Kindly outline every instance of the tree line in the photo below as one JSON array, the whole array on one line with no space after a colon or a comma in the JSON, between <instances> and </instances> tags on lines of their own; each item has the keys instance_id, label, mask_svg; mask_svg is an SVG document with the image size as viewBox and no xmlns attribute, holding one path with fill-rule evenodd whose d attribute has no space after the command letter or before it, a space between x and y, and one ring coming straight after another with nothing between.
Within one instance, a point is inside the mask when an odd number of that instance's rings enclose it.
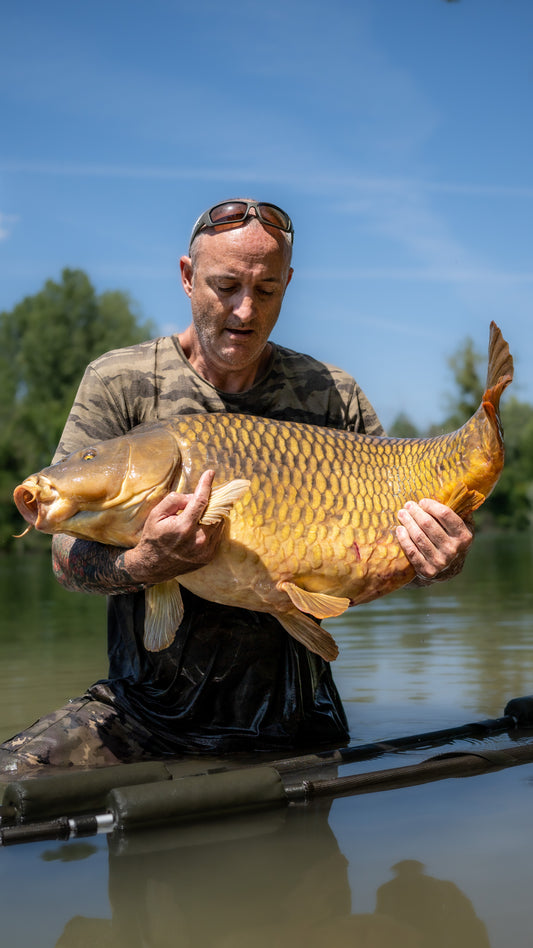
<instances>
[{"instance_id":1,"label":"tree line","mask_svg":"<svg viewBox=\"0 0 533 948\"><path fill-rule=\"evenodd\" d=\"M128 294L121 291L109 291L97 294L87 274L80 270L65 269L59 281L48 280L39 292L24 299L9 312L0 312L0 547L7 548L24 526L12 500L13 488L27 476L50 463L83 373L89 361L108 350L137 343L156 334L154 323L143 319ZM533 406L507 395L502 408L507 461L501 478L492 495L476 516L477 524L520 529L530 527L533 521ZM448 360L454 383L447 414L441 423L421 432L405 414L398 415L389 431L390 435L402 437L424 437L451 431L463 424L478 407L484 387L478 372L486 358L477 352L468 338ZM24 543L39 544L43 539L34 532Z\"/></svg>"}]
</instances>

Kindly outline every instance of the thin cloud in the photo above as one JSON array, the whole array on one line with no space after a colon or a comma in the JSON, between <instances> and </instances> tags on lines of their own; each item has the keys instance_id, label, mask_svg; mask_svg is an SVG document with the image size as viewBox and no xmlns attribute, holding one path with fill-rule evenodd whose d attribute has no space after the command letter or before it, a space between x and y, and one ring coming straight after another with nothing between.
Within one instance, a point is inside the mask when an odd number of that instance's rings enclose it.
<instances>
[{"instance_id":1,"label":"thin cloud","mask_svg":"<svg viewBox=\"0 0 533 948\"><path fill-rule=\"evenodd\" d=\"M0 171L15 174L27 174L59 176L167 180L271 181L297 185L303 190L309 188L335 192L349 188L369 193L382 193L386 195L408 191L460 194L466 196L533 198L533 188L525 186L514 186L503 184L478 184L395 177L373 177L354 175L344 176L337 174L292 175L288 170L283 175L266 169L228 168L221 165L203 168L187 166L166 167L153 165L145 166L77 162L7 159L0 161Z\"/></svg>"},{"instance_id":2,"label":"thin cloud","mask_svg":"<svg viewBox=\"0 0 533 948\"><path fill-rule=\"evenodd\" d=\"M13 225L17 223L18 219L17 215L5 214L0 211L0 241L4 241L10 237Z\"/></svg>"},{"instance_id":3,"label":"thin cloud","mask_svg":"<svg viewBox=\"0 0 533 948\"><path fill-rule=\"evenodd\" d=\"M500 284L533 283L533 272L501 271L496 271L492 268L463 268L403 267L367 267L369 268L311 269L298 271L309 280L377 280L456 283L460 284L467 283Z\"/></svg>"},{"instance_id":4,"label":"thin cloud","mask_svg":"<svg viewBox=\"0 0 533 948\"><path fill-rule=\"evenodd\" d=\"M138 166L106 164L94 164L74 162L55 162L6 160L0 162L0 171L7 173L36 175L79 177L119 178L165 180L210 180L245 179L250 180L259 179L259 175L246 171L227 170L221 167L204 169L187 167Z\"/></svg>"}]
</instances>

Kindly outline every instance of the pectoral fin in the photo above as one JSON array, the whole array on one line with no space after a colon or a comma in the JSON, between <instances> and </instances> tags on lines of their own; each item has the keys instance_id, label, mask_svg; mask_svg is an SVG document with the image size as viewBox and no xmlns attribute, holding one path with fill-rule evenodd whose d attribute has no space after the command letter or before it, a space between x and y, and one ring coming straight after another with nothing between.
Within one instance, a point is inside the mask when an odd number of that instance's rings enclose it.
<instances>
[{"instance_id":1,"label":"pectoral fin","mask_svg":"<svg viewBox=\"0 0 533 948\"><path fill-rule=\"evenodd\" d=\"M208 525L213 524L228 516L234 503L243 496L250 486L250 481L245 479L236 479L212 490L208 505L199 523Z\"/></svg>"},{"instance_id":2,"label":"pectoral fin","mask_svg":"<svg viewBox=\"0 0 533 948\"><path fill-rule=\"evenodd\" d=\"M277 588L287 593L297 609L321 619L340 615L350 606L350 599L332 596L327 594L308 591L288 581L277 583Z\"/></svg>"},{"instance_id":3,"label":"pectoral fin","mask_svg":"<svg viewBox=\"0 0 533 948\"><path fill-rule=\"evenodd\" d=\"M147 588L145 592L145 621L144 646L149 651L160 651L168 647L172 642L183 617L183 605L179 583L176 578Z\"/></svg>"},{"instance_id":4,"label":"pectoral fin","mask_svg":"<svg viewBox=\"0 0 533 948\"><path fill-rule=\"evenodd\" d=\"M289 634L298 641L327 661L335 660L338 655L338 648L332 636L306 615L297 612L293 613L276 614L276 618Z\"/></svg>"},{"instance_id":5,"label":"pectoral fin","mask_svg":"<svg viewBox=\"0 0 533 948\"><path fill-rule=\"evenodd\" d=\"M458 483L454 489L451 496L444 502L460 516L463 517L480 507L486 499L484 495L478 491L467 488L464 483Z\"/></svg>"}]
</instances>

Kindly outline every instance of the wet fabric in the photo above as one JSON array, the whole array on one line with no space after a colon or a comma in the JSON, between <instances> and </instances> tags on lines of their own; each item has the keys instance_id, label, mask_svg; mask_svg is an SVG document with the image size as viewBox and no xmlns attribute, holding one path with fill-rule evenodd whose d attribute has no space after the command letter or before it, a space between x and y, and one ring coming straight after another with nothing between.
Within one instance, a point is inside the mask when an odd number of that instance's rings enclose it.
<instances>
[{"instance_id":1,"label":"wet fabric","mask_svg":"<svg viewBox=\"0 0 533 948\"><path fill-rule=\"evenodd\" d=\"M36 775L42 772L43 767L51 766L61 768L81 767L86 768L143 760L156 754L157 745L150 732L118 707L110 689L96 684L83 696L72 699L61 708L40 718L33 725L0 746L0 777L3 781Z\"/></svg>"},{"instance_id":2,"label":"wet fabric","mask_svg":"<svg viewBox=\"0 0 533 948\"><path fill-rule=\"evenodd\" d=\"M332 675L330 665L291 638L275 619L267 614L223 606L201 599L182 588L185 615L175 640L169 648L161 652L146 652L142 643L144 627L144 595L109 598L109 626L110 684L118 705L139 718L166 747L168 752L190 751L211 753L241 750L267 750L343 742L348 736L346 718ZM128 629L133 629L133 637L123 635L124 597L129 601Z\"/></svg>"}]
</instances>

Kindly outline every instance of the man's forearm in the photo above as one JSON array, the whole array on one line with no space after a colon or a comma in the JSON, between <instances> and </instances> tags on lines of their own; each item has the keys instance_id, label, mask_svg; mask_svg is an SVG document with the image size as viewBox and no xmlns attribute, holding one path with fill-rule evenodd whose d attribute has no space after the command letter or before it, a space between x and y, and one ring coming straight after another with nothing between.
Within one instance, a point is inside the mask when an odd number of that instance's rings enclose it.
<instances>
[{"instance_id":1,"label":"man's forearm","mask_svg":"<svg viewBox=\"0 0 533 948\"><path fill-rule=\"evenodd\" d=\"M53 536L52 547L52 558L54 575L60 584L71 590L105 595L138 592L144 588L143 584L134 581L125 567L123 549L90 541L76 539L63 534Z\"/></svg>"}]
</instances>

